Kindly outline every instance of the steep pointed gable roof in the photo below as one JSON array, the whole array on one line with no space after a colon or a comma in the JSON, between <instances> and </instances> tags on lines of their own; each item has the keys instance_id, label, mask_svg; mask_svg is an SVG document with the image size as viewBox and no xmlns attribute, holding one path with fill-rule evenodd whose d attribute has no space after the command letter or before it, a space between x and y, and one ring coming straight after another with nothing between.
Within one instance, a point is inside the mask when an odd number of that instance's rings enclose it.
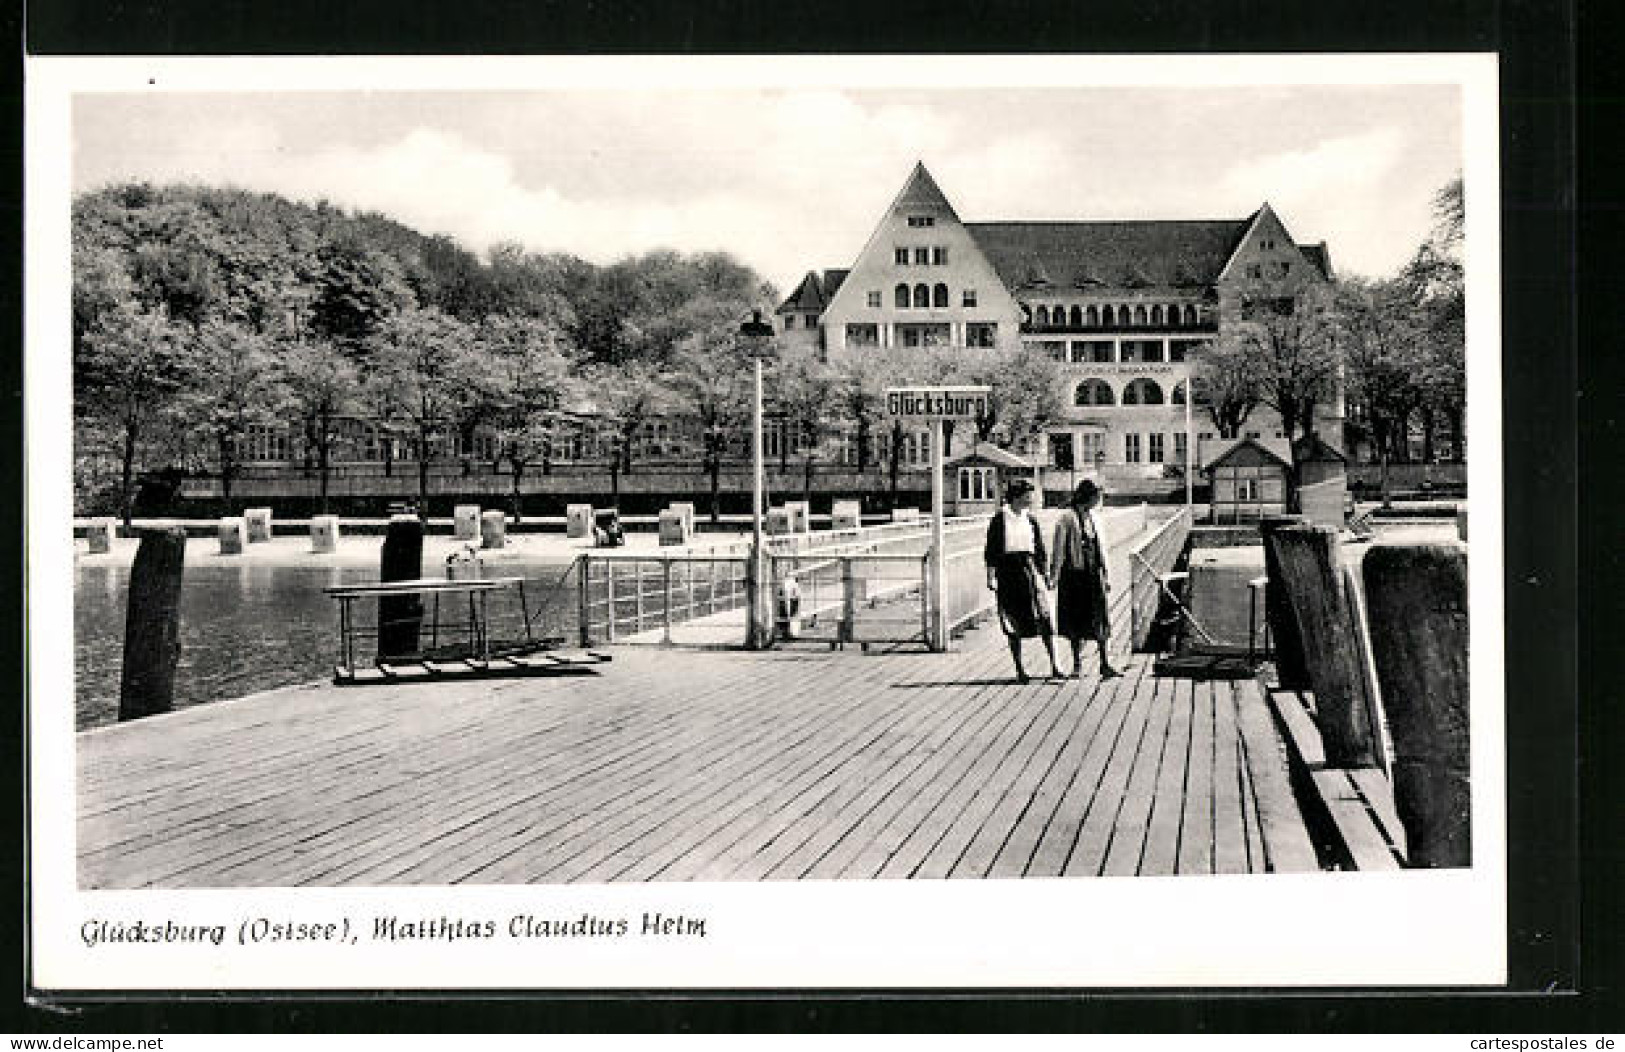
<instances>
[{"instance_id":1,"label":"steep pointed gable roof","mask_svg":"<svg viewBox=\"0 0 1625 1052\"><path fill-rule=\"evenodd\" d=\"M822 312L827 304L831 293L826 291L817 272L809 271L796 288L777 309L775 313L781 315L791 313Z\"/></svg>"},{"instance_id":2,"label":"steep pointed gable roof","mask_svg":"<svg viewBox=\"0 0 1625 1052\"><path fill-rule=\"evenodd\" d=\"M1328 248L1325 242L1310 245L1306 244L1297 245L1300 251L1321 273L1326 280L1331 281L1333 277Z\"/></svg>"},{"instance_id":3,"label":"steep pointed gable roof","mask_svg":"<svg viewBox=\"0 0 1625 1052\"><path fill-rule=\"evenodd\" d=\"M1249 220L1150 220L1050 222L984 222L964 224L1008 288L1014 289L1031 285L1029 274L1091 275L1108 287L1124 287L1130 276L1144 287L1184 287L1214 283L1248 224Z\"/></svg>"},{"instance_id":4,"label":"steep pointed gable roof","mask_svg":"<svg viewBox=\"0 0 1625 1052\"><path fill-rule=\"evenodd\" d=\"M894 212L912 211L943 214L959 220L955 210L922 162L917 162L908 180L891 207Z\"/></svg>"},{"instance_id":5,"label":"steep pointed gable roof","mask_svg":"<svg viewBox=\"0 0 1625 1052\"><path fill-rule=\"evenodd\" d=\"M823 274L823 292L826 304L832 300L851 271L847 269L826 269Z\"/></svg>"}]
</instances>

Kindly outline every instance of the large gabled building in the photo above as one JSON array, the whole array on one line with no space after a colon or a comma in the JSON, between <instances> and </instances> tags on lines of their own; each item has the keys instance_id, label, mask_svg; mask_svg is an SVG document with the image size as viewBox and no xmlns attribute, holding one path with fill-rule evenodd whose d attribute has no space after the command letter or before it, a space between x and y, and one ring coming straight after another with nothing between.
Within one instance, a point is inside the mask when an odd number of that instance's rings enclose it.
<instances>
[{"instance_id":1,"label":"large gabled building","mask_svg":"<svg viewBox=\"0 0 1625 1052\"><path fill-rule=\"evenodd\" d=\"M1322 293L1333 276L1325 244L1299 244L1267 203L1247 218L1212 220L1161 220L964 222L923 164L917 165L849 269L809 273L777 312L785 339L818 346L827 357L886 353L893 348L1007 348L1048 355L1059 363L1065 416L1037 436L1018 436L1018 446L1051 472L1095 472L1126 489L1154 492L1186 462L1185 400L1192 352L1256 309L1291 310ZM1342 445L1341 399L1318 408L1314 431L1333 445ZM1261 407L1249 419L1240 438L1281 439L1279 419ZM1204 410L1196 408L1191 429L1199 442L1218 443L1217 430Z\"/></svg>"}]
</instances>

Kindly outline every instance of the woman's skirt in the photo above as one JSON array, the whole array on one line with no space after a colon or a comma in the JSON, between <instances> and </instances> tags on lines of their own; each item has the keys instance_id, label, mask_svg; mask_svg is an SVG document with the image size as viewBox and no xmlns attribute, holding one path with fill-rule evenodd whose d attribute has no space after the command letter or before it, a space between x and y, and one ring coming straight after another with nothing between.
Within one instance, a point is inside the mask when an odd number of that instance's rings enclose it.
<instances>
[{"instance_id":1,"label":"woman's skirt","mask_svg":"<svg viewBox=\"0 0 1625 1052\"><path fill-rule=\"evenodd\" d=\"M1069 640L1095 639L1104 640L1110 636L1107 600L1101 576L1097 569L1068 568L1061 569L1057 585L1057 608L1058 634Z\"/></svg>"},{"instance_id":2,"label":"woman's skirt","mask_svg":"<svg viewBox=\"0 0 1625 1052\"><path fill-rule=\"evenodd\" d=\"M995 564L995 579L1001 625L1007 635L1022 638L1028 638L1052 632L1051 623L1043 586L1032 557L1025 553L1012 553L1001 557Z\"/></svg>"}]
</instances>

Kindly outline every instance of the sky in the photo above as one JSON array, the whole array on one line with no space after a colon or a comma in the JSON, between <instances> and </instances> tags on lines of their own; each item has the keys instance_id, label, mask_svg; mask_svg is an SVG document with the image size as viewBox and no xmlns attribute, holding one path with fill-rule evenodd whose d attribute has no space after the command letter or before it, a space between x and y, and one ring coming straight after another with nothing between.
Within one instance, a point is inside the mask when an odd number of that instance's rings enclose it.
<instances>
[{"instance_id":1,"label":"sky","mask_svg":"<svg viewBox=\"0 0 1625 1052\"><path fill-rule=\"evenodd\" d=\"M228 185L384 213L424 233L449 235L477 254L504 240L538 252L563 250L601 264L656 248L730 251L787 293L807 270L850 266L917 161L923 161L964 220L1243 218L1268 200L1299 242L1327 241L1337 271L1382 277L1401 266L1430 231L1432 194L1462 169L1462 102L1456 86L1276 86L1265 87L924 89L746 88L679 90L125 92L78 94L72 109L73 185L75 192L131 180Z\"/></svg>"}]
</instances>

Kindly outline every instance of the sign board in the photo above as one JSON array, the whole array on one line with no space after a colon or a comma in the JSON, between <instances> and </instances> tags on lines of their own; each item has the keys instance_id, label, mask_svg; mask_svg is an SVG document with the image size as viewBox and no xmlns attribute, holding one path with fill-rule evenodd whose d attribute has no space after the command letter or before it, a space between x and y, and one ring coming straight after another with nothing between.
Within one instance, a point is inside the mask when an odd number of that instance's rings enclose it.
<instances>
[{"instance_id":1,"label":"sign board","mask_svg":"<svg viewBox=\"0 0 1625 1052\"><path fill-rule=\"evenodd\" d=\"M926 422L934 420L971 420L988 416L991 388L987 386L923 386L919 387L888 388L885 392L885 411L888 416L906 420Z\"/></svg>"}]
</instances>

